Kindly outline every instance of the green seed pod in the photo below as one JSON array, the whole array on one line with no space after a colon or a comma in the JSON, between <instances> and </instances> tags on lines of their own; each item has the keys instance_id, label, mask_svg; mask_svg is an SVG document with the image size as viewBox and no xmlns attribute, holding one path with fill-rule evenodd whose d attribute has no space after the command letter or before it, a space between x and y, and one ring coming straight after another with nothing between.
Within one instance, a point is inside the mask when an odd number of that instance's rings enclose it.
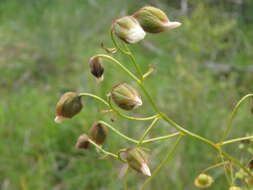
<instances>
[{"instance_id":1,"label":"green seed pod","mask_svg":"<svg viewBox=\"0 0 253 190\"><path fill-rule=\"evenodd\" d=\"M171 22L168 18L166 14L161 10L157 8L150 6L145 6L137 11L137 12L132 15L137 19L144 31L151 33L159 33L168 30L176 28L180 26L182 24L179 22Z\"/></svg>"},{"instance_id":2,"label":"green seed pod","mask_svg":"<svg viewBox=\"0 0 253 190\"><path fill-rule=\"evenodd\" d=\"M67 118L71 118L80 112L83 106L82 105L81 98L79 95L79 93L73 92L68 92L64 94L63 94L59 101L58 102L56 106L56 113L55 122L59 123L60 122L64 119Z\"/></svg>"},{"instance_id":3,"label":"green seed pod","mask_svg":"<svg viewBox=\"0 0 253 190\"><path fill-rule=\"evenodd\" d=\"M99 82L103 80L103 77L104 69L102 65L102 59L97 56L92 56L89 60L88 65L89 63L91 74L96 77L97 81Z\"/></svg>"},{"instance_id":4,"label":"green seed pod","mask_svg":"<svg viewBox=\"0 0 253 190\"><path fill-rule=\"evenodd\" d=\"M142 105L142 101L139 95L135 89L126 83L122 83L120 84L119 84L114 87L113 88L110 95L115 103L116 104L121 108L125 110L132 110Z\"/></svg>"},{"instance_id":5,"label":"green seed pod","mask_svg":"<svg viewBox=\"0 0 253 190\"><path fill-rule=\"evenodd\" d=\"M243 190L239 187L235 186L232 186L228 189L231 190Z\"/></svg>"},{"instance_id":6,"label":"green seed pod","mask_svg":"<svg viewBox=\"0 0 253 190\"><path fill-rule=\"evenodd\" d=\"M202 173L195 179L194 183L196 187L202 188L206 188L211 186L214 181L212 177L206 174Z\"/></svg>"},{"instance_id":7,"label":"green seed pod","mask_svg":"<svg viewBox=\"0 0 253 190\"><path fill-rule=\"evenodd\" d=\"M138 22L134 17L130 16L124 16L114 21L112 25L112 29L114 32L119 38L127 43L136 43L143 39L145 39L144 38L146 34Z\"/></svg>"},{"instance_id":8,"label":"green seed pod","mask_svg":"<svg viewBox=\"0 0 253 190\"><path fill-rule=\"evenodd\" d=\"M75 147L79 149L85 149L89 148L90 144L88 135L84 134L80 135L76 143Z\"/></svg>"},{"instance_id":9,"label":"green seed pod","mask_svg":"<svg viewBox=\"0 0 253 190\"><path fill-rule=\"evenodd\" d=\"M101 123L97 122L93 124L89 131L89 135L92 141L93 140L96 144L100 145L103 144L106 139L106 138L108 134L108 130L106 126Z\"/></svg>"},{"instance_id":10,"label":"green seed pod","mask_svg":"<svg viewBox=\"0 0 253 190\"><path fill-rule=\"evenodd\" d=\"M148 161L147 156L143 150L139 147L131 147L126 150L125 153L126 160L128 164L132 169L136 170L136 171L148 176L151 176L151 174L150 170L148 166Z\"/></svg>"}]
</instances>

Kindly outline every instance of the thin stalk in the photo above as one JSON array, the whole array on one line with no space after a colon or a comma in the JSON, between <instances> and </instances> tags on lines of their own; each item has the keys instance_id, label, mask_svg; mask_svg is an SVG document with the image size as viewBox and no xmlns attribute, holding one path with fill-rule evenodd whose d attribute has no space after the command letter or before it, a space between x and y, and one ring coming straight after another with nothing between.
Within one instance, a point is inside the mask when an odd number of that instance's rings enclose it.
<instances>
[{"instance_id":1,"label":"thin stalk","mask_svg":"<svg viewBox=\"0 0 253 190\"><path fill-rule=\"evenodd\" d=\"M124 177L124 190L128 190L128 186L127 179L129 167L127 165L127 167Z\"/></svg>"},{"instance_id":2,"label":"thin stalk","mask_svg":"<svg viewBox=\"0 0 253 190\"><path fill-rule=\"evenodd\" d=\"M253 139L253 136L249 136L247 137L243 137L229 140L225 141L221 143L220 142L220 146L225 145L232 143L239 142L245 140L249 140Z\"/></svg>"},{"instance_id":3,"label":"thin stalk","mask_svg":"<svg viewBox=\"0 0 253 190\"><path fill-rule=\"evenodd\" d=\"M166 163L170 160L176 149L183 136L184 135L180 135L177 139L174 144L169 150L167 153L166 157L163 159L161 163L157 166L153 172L153 174L148 178L147 179L141 187L140 190L144 190L145 188L158 173L161 169L161 168L165 166Z\"/></svg>"},{"instance_id":4,"label":"thin stalk","mask_svg":"<svg viewBox=\"0 0 253 190\"><path fill-rule=\"evenodd\" d=\"M180 132L178 132L168 135L157 137L149 139L143 141L142 144L144 144L154 142L163 140L167 140L168 139L179 135L183 133Z\"/></svg>"},{"instance_id":5,"label":"thin stalk","mask_svg":"<svg viewBox=\"0 0 253 190\"><path fill-rule=\"evenodd\" d=\"M120 51L125 54L129 53L128 52L121 48L118 44L114 36L113 30L111 29L110 28L110 33L111 39L116 49Z\"/></svg>"},{"instance_id":6,"label":"thin stalk","mask_svg":"<svg viewBox=\"0 0 253 190\"><path fill-rule=\"evenodd\" d=\"M159 115L155 115L147 117L135 117L129 116L125 114L124 114L121 112L116 108L115 108L111 102L111 98L109 96L108 99L108 103L110 108L116 113L120 116L124 118L129 120L140 121L146 121L154 119Z\"/></svg>"},{"instance_id":7,"label":"thin stalk","mask_svg":"<svg viewBox=\"0 0 253 190\"><path fill-rule=\"evenodd\" d=\"M104 121L99 120L101 121L98 122L101 123L108 127L110 129L115 133L125 139L136 144L138 144L139 141L138 141L127 136L123 134L112 126L112 125L109 124Z\"/></svg>"},{"instance_id":8,"label":"thin stalk","mask_svg":"<svg viewBox=\"0 0 253 190\"><path fill-rule=\"evenodd\" d=\"M223 165L223 169L225 174L226 179L229 185L232 186L232 179L230 179L230 177L228 173L227 169L225 165ZM225 162L223 155L221 151L221 149L219 149L219 152L221 159L222 162Z\"/></svg>"},{"instance_id":9,"label":"thin stalk","mask_svg":"<svg viewBox=\"0 0 253 190\"><path fill-rule=\"evenodd\" d=\"M108 55L103 54L99 54L95 56L99 57L104 58L109 60L115 63L116 64L125 72L134 80L138 82L136 83L140 83L140 80L130 71L123 65L117 60L114 58Z\"/></svg>"},{"instance_id":10,"label":"thin stalk","mask_svg":"<svg viewBox=\"0 0 253 190\"><path fill-rule=\"evenodd\" d=\"M201 171L201 173L205 173L210 170L213 169L220 167L229 163L229 161L224 161L219 163L218 163L209 167L204 169L204 170Z\"/></svg>"},{"instance_id":11,"label":"thin stalk","mask_svg":"<svg viewBox=\"0 0 253 190\"><path fill-rule=\"evenodd\" d=\"M90 93L80 93L79 96L88 96L93 98L101 102L107 106L109 106L108 102L107 102L103 99L100 97Z\"/></svg>"},{"instance_id":12,"label":"thin stalk","mask_svg":"<svg viewBox=\"0 0 253 190\"><path fill-rule=\"evenodd\" d=\"M138 145L140 145L144 142L143 141L145 138L153 128L158 121L159 121L160 117L156 117L158 118L155 118L146 130L143 135L140 139Z\"/></svg>"},{"instance_id":13,"label":"thin stalk","mask_svg":"<svg viewBox=\"0 0 253 190\"><path fill-rule=\"evenodd\" d=\"M89 142L92 144L99 150L106 155L110 156L118 160L119 160L118 156L116 154L109 152L105 150L100 146L98 145L90 139L89 138Z\"/></svg>"},{"instance_id":14,"label":"thin stalk","mask_svg":"<svg viewBox=\"0 0 253 190\"><path fill-rule=\"evenodd\" d=\"M232 127L232 123L238 111L238 110L242 104L247 98L252 97L253 97L253 94L248 94L246 95L240 99L232 111L230 115L228 120L227 121L226 127L221 139L220 142L222 142L226 137L229 133Z\"/></svg>"}]
</instances>

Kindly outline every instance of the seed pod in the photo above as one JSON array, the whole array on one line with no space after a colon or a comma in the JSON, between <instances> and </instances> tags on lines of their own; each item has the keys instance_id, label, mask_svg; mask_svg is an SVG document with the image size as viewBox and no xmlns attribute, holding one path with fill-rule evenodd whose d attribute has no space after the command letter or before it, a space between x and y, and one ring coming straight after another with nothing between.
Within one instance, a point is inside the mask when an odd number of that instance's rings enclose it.
<instances>
[{"instance_id":1,"label":"seed pod","mask_svg":"<svg viewBox=\"0 0 253 190\"><path fill-rule=\"evenodd\" d=\"M102 65L102 59L97 56L92 56L89 60L88 65L89 63L91 74L96 77L97 81L99 82L103 80L103 77L104 69Z\"/></svg>"},{"instance_id":2,"label":"seed pod","mask_svg":"<svg viewBox=\"0 0 253 190\"><path fill-rule=\"evenodd\" d=\"M56 106L56 113L55 122L59 123L60 122L64 119L67 118L71 118L80 112L83 106L82 105L81 98L79 95L79 93L73 92L68 92L64 94L63 94L59 101L58 102Z\"/></svg>"},{"instance_id":3,"label":"seed pod","mask_svg":"<svg viewBox=\"0 0 253 190\"><path fill-rule=\"evenodd\" d=\"M137 91L132 87L126 83L122 83L120 84L119 84L114 87L113 88L110 95L115 103L116 104L121 108L125 110L132 110L142 105L142 101Z\"/></svg>"},{"instance_id":4,"label":"seed pod","mask_svg":"<svg viewBox=\"0 0 253 190\"><path fill-rule=\"evenodd\" d=\"M164 31L167 30L173 29L178 27L182 24L179 22L171 22L168 18L166 14L161 10L157 8L150 6L145 6L137 11L137 12L132 15L137 19L144 31L151 33L159 33Z\"/></svg>"},{"instance_id":5,"label":"seed pod","mask_svg":"<svg viewBox=\"0 0 253 190\"><path fill-rule=\"evenodd\" d=\"M243 190L239 187L235 186L232 186L228 189L231 190Z\"/></svg>"},{"instance_id":6,"label":"seed pod","mask_svg":"<svg viewBox=\"0 0 253 190\"><path fill-rule=\"evenodd\" d=\"M151 176L151 174L150 170L148 166L148 162L147 157L144 151L139 147L131 147L126 150L125 153L126 160L129 166L133 169L147 176Z\"/></svg>"},{"instance_id":7,"label":"seed pod","mask_svg":"<svg viewBox=\"0 0 253 190\"><path fill-rule=\"evenodd\" d=\"M89 148L90 145L89 138L86 134L81 134L83 135L80 135L76 143L75 147L79 149L85 149Z\"/></svg>"},{"instance_id":8,"label":"seed pod","mask_svg":"<svg viewBox=\"0 0 253 190\"><path fill-rule=\"evenodd\" d=\"M196 187L202 188L206 188L211 186L213 182L214 181L212 177L206 174L202 173L195 179L194 183Z\"/></svg>"},{"instance_id":9,"label":"seed pod","mask_svg":"<svg viewBox=\"0 0 253 190\"><path fill-rule=\"evenodd\" d=\"M92 127L91 127L89 131L89 135L92 141L93 140L96 144L100 145L103 144L106 139L107 135L108 135L108 131L106 126L101 123L97 122L95 123L94 123Z\"/></svg>"},{"instance_id":10,"label":"seed pod","mask_svg":"<svg viewBox=\"0 0 253 190\"><path fill-rule=\"evenodd\" d=\"M144 38L146 34L138 22L134 17L130 16L124 16L114 21L112 25L112 29L114 32L119 38L127 43L136 43L140 41Z\"/></svg>"}]
</instances>

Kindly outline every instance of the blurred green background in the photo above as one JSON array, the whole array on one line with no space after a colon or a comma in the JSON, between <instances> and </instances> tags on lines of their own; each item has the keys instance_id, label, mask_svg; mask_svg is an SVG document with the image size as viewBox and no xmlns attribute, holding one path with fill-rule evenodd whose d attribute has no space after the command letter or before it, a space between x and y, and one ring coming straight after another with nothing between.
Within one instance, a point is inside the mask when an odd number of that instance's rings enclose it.
<instances>
[{"instance_id":1,"label":"blurred green background","mask_svg":"<svg viewBox=\"0 0 253 190\"><path fill-rule=\"evenodd\" d=\"M108 62L105 63L105 80L98 85L90 73L87 62L90 56L104 52L100 47L101 41L108 47L112 46L108 33L112 20L120 16L131 14L144 5L154 5L165 11L171 20L181 21L183 25L178 29L154 35L150 35L141 43L130 46L144 71L148 69L148 65L153 64L157 70L146 80L146 85L159 107L182 126L215 141L219 139L229 113L236 102L244 95L253 91L253 0L132 0L126 1L108 0L0 0L0 7L0 125L0 190L33 190L75 190L79 189L92 190L116 190L123 189L122 180L119 175L122 164L111 159L101 160L94 149L83 151L76 150L74 146L79 135L87 131L94 121L102 119L110 122L110 118L115 118L113 125L123 132L135 138L139 138L149 123L132 122L126 121L111 114L103 114L99 111L106 107L89 98L84 98L85 108L78 116L59 125L53 122L55 105L62 93L71 90L94 93L105 98L111 87L120 82L128 82L135 86L118 68ZM152 182L147 189L176 190L191 190L196 189L193 184L194 179L201 170L217 161L217 155L212 149L190 138L186 137L174 156L173 161L166 166ZM252 134L252 126L253 118L250 114L250 104L245 103L239 111L239 115L235 121L230 138ZM161 161L174 139L158 142L147 146L151 151L151 170ZM113 151L132 145L111 132L104 148ZM223 171L218 169L210 173L215 179L215 184L209 189L218 190L229 189ZM236 144L227 146L226 150L245 164L251 156ZM131 170L128 177L129 189L136 190L146 178ZM173 132L173 128L160 121L155 130L151 133L150 137L167 134ZM138 115L151 115L152 110L144 97L144 105L132 113ZM129 60L123 56L116 55L128 68L133 69Z\"/></svg>"}]
</instances>

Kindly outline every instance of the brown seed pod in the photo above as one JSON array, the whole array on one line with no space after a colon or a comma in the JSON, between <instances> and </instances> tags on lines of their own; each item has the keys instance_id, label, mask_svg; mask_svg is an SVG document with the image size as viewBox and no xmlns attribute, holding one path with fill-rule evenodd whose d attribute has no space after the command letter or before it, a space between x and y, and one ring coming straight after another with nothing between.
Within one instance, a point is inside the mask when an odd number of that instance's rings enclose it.
<instances>
[{"instance_id":1,"label":"brown seed pod","mask_svg":"<svg viewBox=\"0 0 253 190\"><path fill-rule=\"evenodd\" d=\"M99 145L103 144L106 139L106 138L108 134L108 130L106 126L99 122L95 122L92 126L89 131L89 136L95 143Z\"/></svg>"}]
</instances>

